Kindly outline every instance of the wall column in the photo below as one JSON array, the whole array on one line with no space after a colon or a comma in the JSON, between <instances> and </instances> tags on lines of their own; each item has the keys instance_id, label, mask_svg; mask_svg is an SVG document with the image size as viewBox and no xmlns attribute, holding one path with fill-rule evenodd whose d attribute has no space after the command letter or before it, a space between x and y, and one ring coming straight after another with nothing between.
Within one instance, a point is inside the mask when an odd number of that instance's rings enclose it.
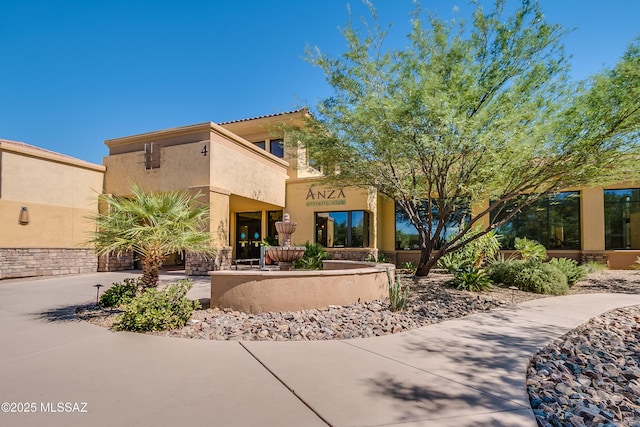
<instances>
[{"instance_id":1,"label":"wall column","mask_svg":"<svg viewBox=\"0 0 640 427\"><path fill-rule=\"evenodd\" d=\"M232 249L230 245L230 192L220 189L211 188L209 193L210 207L210 231L212 235L213 243L217 250L215 262L215 269L231 269Z\"/></svg>"},{"instance_id":2,"label":"wall column","mask_svg":"<svg viewBox=\"0 0 640 427\"><path fill-rule=\"evenodd\" d=\"M603 252L605 248L604 213L604 200L603 189L599 187L591 187L582 189L580 214L582 250L586 252Z\"/></svg>"}]
</instances>

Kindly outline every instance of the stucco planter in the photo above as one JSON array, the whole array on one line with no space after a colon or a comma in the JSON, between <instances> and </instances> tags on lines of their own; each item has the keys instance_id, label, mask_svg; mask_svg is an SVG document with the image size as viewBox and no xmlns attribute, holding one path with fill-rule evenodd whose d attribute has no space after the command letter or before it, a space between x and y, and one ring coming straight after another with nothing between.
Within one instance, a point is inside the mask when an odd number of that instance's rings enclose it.
<instances>
[{"instance_id":1,"label":"stucco planter","mask_svg":"<svg viewBox=\"0 0 640 427\"><path fill-rule=\"evenodd\" d=\"M324 270L313 271L303 270L281 271L263 271L249 270L217 271L211 272L211 307L227 308L252 313L275 311L295 311L314 308L322 308L331 305L346 305L358 302L368 302L388 298L388 269L393 279L395 268L392 264L381 264L351 261L331 261L324 262Z\"/></svg>"}]
</instances>

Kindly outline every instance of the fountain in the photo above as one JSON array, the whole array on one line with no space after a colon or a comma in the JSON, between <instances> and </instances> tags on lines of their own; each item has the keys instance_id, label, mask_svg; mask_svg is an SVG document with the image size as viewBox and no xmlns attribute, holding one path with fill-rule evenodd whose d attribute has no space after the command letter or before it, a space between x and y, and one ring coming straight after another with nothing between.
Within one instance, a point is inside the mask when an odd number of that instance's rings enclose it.
<instances>
[{"instance_id":1,"label":"fountain","mask_svg":"<svg viewBox=\"0 0 640 427\"><path fill-rule=\"evenodd\" d=\"M281 246L271 246L266 248L267 253L271 259L278 262L280 271L288 271L292 269L293 262L299 259L304 255L305 247L291 247L291 236L296 230L297 223L291 222L289 214L285 213L283 217L283 221L277 221L275 224L276 229L280 238Z\"/></svg>"},{"instance_id":2,"label":"fountain","mask_svg":"<svg viewBox=\"0 0 640 427\"><path fill-rule=\"evenodd\" d=\"M271 258L279 263L280 271L266 270L223 270L210 272L211 280L211 307L228 308L249 313L256 313L300 310L381 300L388 297L389 274L394 281L395 268L394 264L379 264L361 261L324 260L322 270L291 270L292 264L303 256L306 247L291 247L291 235L296 229L296 223L290 221L289 215L285 214L282 221L278 221L275 225L280 237L281 246L266 247L266 252Z\"/></svg>"}]
</instances>

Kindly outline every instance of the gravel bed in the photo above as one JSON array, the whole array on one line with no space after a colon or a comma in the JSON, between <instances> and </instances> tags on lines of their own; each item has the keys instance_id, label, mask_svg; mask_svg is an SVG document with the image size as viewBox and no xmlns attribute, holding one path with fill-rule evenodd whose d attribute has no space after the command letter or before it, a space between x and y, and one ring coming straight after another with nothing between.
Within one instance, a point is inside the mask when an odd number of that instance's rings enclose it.
<instances>
[{"instance_id":1,"label":"gravel bed","mask_svg":"<svg viewBox=\"0 0 640 427\"><path fill-rule=\"evenodd\" d=\"M640 420L640 306L633 306L612 311L597 317L567 334L542 350L533 357L527 373L527 388L531 404L539 424L545 426L639 426Z\"/></svg>"},{"instance_id":2,"label":"gravel bed","mask_svg":"<svg viewBox=\"0 0 640 427\"><path fill-rule=\"evenodd\" d=\"M206 308L194 312L191 321L181 329L157 332L152 334L195 339L238 340L323 340L378 336L405 331L443 321L547 296L495 286L488 292L476 293L459 291L446 285L452 275L433 273L425 278L399 272L399 276L403 284L410 287L408 310L398 312L390 312L388 300L291 312L273 312L257 314L250 314L228 309ZM615 292L640 293L640 273L627 271L606 271L601 273L591 274L587 280L577 283L569 293ZM79 318L110 329L120 311L116 309L100 310L91 305L78 309Z\"/></svg>"},{"instance_id":3,"label":"gravel bed","mask_svg":"<svg viewBox=\"0 0 640 427\"><path fill-rule=\"evenodd\" d=\"M609 312L595 318L550 344L533 357L527 372L527 389L539 426L640 426L640 305ZM237 340L322 340L377 336L399 332L500 307L546 296L495 286L489 292L473 293L452 289L446 285L452 276L444 274L430 274L426 279L399 273L402 283L410 287L409 309L401 312L390 312L388 300L296 312L249 314L235 311L206 308L195 312L190 323L181 329L153 333L159 335L196 339ZM633 271L605 271L591 274L587 279L574 285L569 294L596 293L640 293L640 273ZM100 310L89 305L78 309L78 317L109 329L120 310Z\"/></svg>"}]
</instances>

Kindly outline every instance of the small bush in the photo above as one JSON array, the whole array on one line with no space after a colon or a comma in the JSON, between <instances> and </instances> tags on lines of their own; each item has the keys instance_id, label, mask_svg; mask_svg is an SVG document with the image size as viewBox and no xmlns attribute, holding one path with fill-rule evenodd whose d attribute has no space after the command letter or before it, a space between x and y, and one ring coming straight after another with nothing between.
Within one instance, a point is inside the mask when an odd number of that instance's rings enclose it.
<instances>
[{"instance_id":1,"label":"small bush","mask_svg":"<svg viewBox=\"0 0 640 427\"><path fill-rule=\"evenodd\" d=\"M492 282L489 276L481 269L473 267L469 267L455 272L453 282L458 290L464 290L474 292L481 292L489 290L492 286Z\"/></svg>"},{"instance_id":2,"label":"small bush","mask_svg":"<svg viewBox=\"0 0 640 427\"><path fill-rule=\"evenodd\" d=\"M114 329L118 330L137 331L141 332L179 328L185 325L190 318L194 310L200 308L200 302L186 299L186 294L193 284L189 278L170 285L164 289L148 288L141 294L130 301L125 307L124 313L118 317L114 325Z\"/></svg>"},{"instance_id":3,"label":"small bush","mask_svg":"<svg viewBox=\"0 0 640 427\"><path fill-rule=\"evenodd\" d=\"M406 309L408 304L409 288L408 286L403 286L400 280L397 276L394 282L392 279L391 274L387 268L388 286L389 290L390 308L391 311L400 311Z\"/></svg>"},{"instance_id":4,"label":"small bush","mask_svg":"<svg viewBox=\"0 0 640 427\"><path fill-rule=\"evenodd\" d=\"M545 261L547 257L547 252L545 247L537 241L526 238L515 238L515 242L514 247L519 253L522 259L526 260Z\"/></svg>"},{"instance_id":5,"label":"small bush","mask_svg":"<svg viewBox=\"0 0 640 427\"><path fill-rule=\"evenodd\" d=\"M488 260L492 259L498 254L501 245L500 242L501 237L493 230L488 233L480 237L473 240L454 252L447 253L439 260L437 266L445 269L454 274L458 270L474 267L479 268ZM482 232L482 227L478 227L468 233L466 237L471 237Z\"/></svg>"},{"instance_id":6,"label":"small bush","mask_svg":"<svg viewBox=\"0 0 640 427\"><path fill-rule=\"evenodd\" d=\"M640 270L640 257L637 257L633 264L630 266L635 270Z\"/></svg>"},{"instance_id":7,"label":"small bush","mask_svg":"<svg viewBox=\"0 0 640 427\"><path fill-rule=\"evenodd\" d=\"M487 273L493 283L502 283L508 285L513 285L516 275L523 267L524 262L517 260L504 260L502 261L497 261L491 264L487 269Z\"/></svg>"},{"instance_id":8,"label":"small bush","mask_svg":"<svg viewBox=\"0 0 640 427\"><path fill-rule=\"evenodd\" d=\"M377 257L372 254L370 254L363 260L367 262L383 263L387 263L390 261L388 257L384 254L383 253L379 253Z\"/></svg>"},{"instance_id":9,"label":"small bush","mask_svg":"<svg viewBox=\"0 0 640 427\"><path fill-rule=\"evenodd\" d=\"M464 256L466 255L459 251L451 252L444 255L438 260L437 267L445 269L450 273L455 273L455 272L463 269L468 268L473 266L473 260Z\"/></svg>"},{"instance_id":10,"label":"small bush","mask_svg":"<svg viewBox=\"0 0 640 427\"><path fill-rule=\"evenodd\" d=\"M403 263L402 262L401 269L413 271L414 271L414 273L417 268L417 263L413 261L407 261Z\"/></svg>"},{"instance_id":11,"label":"small bush","mask_svg":"<svg viewBox=\"0 0 640 427\"><path fill-rule=\"evenodd\" d=\"M533 292L542 294L561 295L566 294L569 289L566 276L560 269L553 265L548 263L542 263L538 261L528 261L522 263L522 269L519 270L514 279L513 285L524 291Z\"/></svg>"},{"instance_id":12,"label":"small bush","mask_svg":"<svg viewBox=\"0 0 640 427\"><path fill-rule=\"evenodd\" d=\"M559 269L566 275L568 284L570 286L581 280L584 280L587 276L587 270L584 266L578 265L578 263L574 260L566 258L554 258L549 261L549 264L556 266Z\"/></svg>"},{"instance_id":13,"label":"small bush","mask_svg":"<svg viewBox=\"0 0 640 427\"><path fill-rule=\"evenodd\" d=\"M587 262L583 264L588 274L601 272L607 270L608 270L608 266L605 264L595 261L587 261Z\"/></svg>"},{"instance_id":14,"label":"small bush","mask_svg":"<svg viewBox=\"0 0 640 427\"><path fill-rule=\"evenodd\" d=\"M103 307L118 307L131 301L137 294L139 289L143 288L142 277L136 278L128 278L124 279L123 283L113 283L113 286L105 291L100 297L98 306Z\"/></svg>"},{"instance_id":15,"label":"small bush","mask_svg":"<svg viewBox=\"0 0 640 427\"><path fill-rule=\"evenodd\" d=\"M307 270L320 270L324 267L322 261L330 258L328 253L319 243L312 244L308 241L304 244L305 250L303 257L293 263L294 269Z\"/></svg>"}]
</instances>

